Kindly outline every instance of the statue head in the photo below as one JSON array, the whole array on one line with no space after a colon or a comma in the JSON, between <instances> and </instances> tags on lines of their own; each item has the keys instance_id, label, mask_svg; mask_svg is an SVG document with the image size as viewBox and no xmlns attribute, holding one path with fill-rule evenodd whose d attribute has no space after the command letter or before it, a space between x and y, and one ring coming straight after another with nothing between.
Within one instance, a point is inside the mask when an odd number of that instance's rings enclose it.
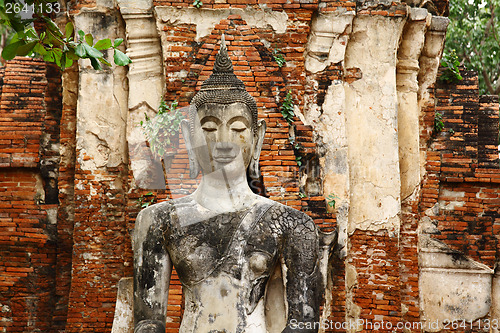
<instances>
[{"instance_id":1,"label":"statue head","mask_svg":"<svg viewBox=\"0 0 500 333\"><path fill-rule=\"evenodd\" d=\"M189 114L189 122L183 121L181 125L189 156L191 177L197 177L200 168L206 174L230 165L234 168L237 162L244 170L248 169L251 178L259 178L258 163L266 126L263 120L258 121L258 112L255 100L246 90L243 82L234 74L232 63L229 57L225 43L224 36L222 36L221 45L214 65L213 72L207 80L203 82L200 91L192 98Z\"/></svg>"}]
</instances>

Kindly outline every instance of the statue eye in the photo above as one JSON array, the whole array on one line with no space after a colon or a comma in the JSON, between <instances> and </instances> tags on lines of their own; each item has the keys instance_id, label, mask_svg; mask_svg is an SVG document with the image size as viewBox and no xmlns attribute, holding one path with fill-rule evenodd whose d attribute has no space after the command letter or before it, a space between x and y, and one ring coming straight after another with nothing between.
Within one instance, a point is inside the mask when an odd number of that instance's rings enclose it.
<instances>
[{"instance_id":1,"label":"statue eye","mask_svg":"<svg viewBox=\"0 0 500 333\"><path fill-rule=\"evenodd\" d=\"M239 121L236 121L232 123L230 127L231 129L232 130L238 132L242 132L246 130L247 128L247 127L243 122Z\"/></svg>"},{"instance_id":2,"label":"statue eye","mask_svg":"<svg viewBox=\"0 0 500 333\"><path fill-rule=\"evenodd\" d=\"M217 130L217 125L215 123L211 122L208 122L202 125L202 129L206 132L213 132Z\"/></svg>"}]
</instances>

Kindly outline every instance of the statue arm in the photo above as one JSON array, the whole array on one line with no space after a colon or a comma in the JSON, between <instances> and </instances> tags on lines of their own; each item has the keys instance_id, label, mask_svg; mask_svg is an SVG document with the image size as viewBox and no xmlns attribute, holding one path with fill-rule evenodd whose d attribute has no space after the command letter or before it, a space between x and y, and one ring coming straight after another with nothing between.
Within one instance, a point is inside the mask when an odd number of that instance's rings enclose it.
<instances>
[{"instance_id":1,"label":"statue arm","mask_svg":"<svg viewBox=\"0 0 500 333\"><path fill-rule=\"evenodd\" d=\"M140 212L136 220L136 225L134 231L133 245L134 249L134 317L135 333L164 333L167 309L168 291L171 272L171 262L166 247L164 236L165 221L160 220L155 213L156 207L152 206Z\"/></svg>"},{"instance_id":2,"label":"statue arm","mask_svg":"<svg viewBox=\"0 0 500 333\"><path fill-rule=\"evenodd\" d=\"M319 247L318 232L314 223L308 216L298 211L298 214L292 218L292 223L288 223L288 229L285 235L283 252L286 268L286 294L288 306L287 326L282 333L292 332L296 333L317 332L317 328L314 324L319 321L319 310L322 297L321 283L321 279L319 267ZM316 327L312 329L309 327Z\"/></svg>"}]
</instances>

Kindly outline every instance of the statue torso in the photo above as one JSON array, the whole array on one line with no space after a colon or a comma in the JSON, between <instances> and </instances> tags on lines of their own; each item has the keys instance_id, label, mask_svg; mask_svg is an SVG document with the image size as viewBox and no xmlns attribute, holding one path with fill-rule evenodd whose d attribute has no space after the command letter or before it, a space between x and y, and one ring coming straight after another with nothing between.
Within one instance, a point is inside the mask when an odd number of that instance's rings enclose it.
<instances>
[{"instance_id":1,"label":"statue torso","mask_svg":"<svg viewBox=\"0 0 500 333\"><path fill-rule=\"evenodd\" d=\"M180 332L266 332L264 316L264 295L267 282L279 261L285 230L295 220L303 220L303 213L261 197L250 207L240 211L216 214L197 204L190 196L165 203L163 218L164 228L164 241L173 264L184 287L185 301L185 310Z\"/></svg>"}]
</instances>

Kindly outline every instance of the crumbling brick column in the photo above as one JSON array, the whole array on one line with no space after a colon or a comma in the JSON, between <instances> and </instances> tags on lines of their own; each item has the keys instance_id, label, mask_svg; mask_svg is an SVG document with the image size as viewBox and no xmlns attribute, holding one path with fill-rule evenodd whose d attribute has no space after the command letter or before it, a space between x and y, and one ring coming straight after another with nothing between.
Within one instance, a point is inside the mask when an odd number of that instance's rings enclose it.
<instances>
[{"instance_id":1,"label":"crumbling brick column","mask_svg":"<svg viewBox=\"0 0 500 333\"><path fill-rule=\"evenodd\" d=\"M112 326L118 281L131 269L130 252L130 239L126 223L126 197L128 166L126 150L127 89L126 68L114 67L100 71L92 69L88 60L80 60L77 109L76 118L76 158L74 186L75 210L74 220L72 271L67 320L66 332L109 332ZM75 18L75 27L93 33L95 39L125 37L120 15L112 8L98 6L91 10L82 10Z\"/></svg>"}]
</instances>

